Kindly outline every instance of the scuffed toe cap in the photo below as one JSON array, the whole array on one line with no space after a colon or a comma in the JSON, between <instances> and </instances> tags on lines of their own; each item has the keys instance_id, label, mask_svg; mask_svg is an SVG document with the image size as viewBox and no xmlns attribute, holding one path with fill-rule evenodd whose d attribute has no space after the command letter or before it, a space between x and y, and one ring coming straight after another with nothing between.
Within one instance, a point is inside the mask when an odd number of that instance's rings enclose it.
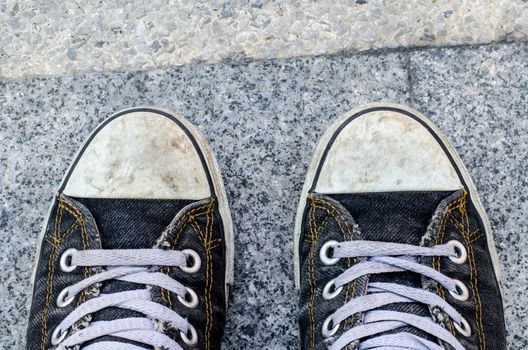
<instances>
[{"instance_id":1,"label":"scuffed toe cap","mask_svg":"<svg viewBox=\"0 0 528 350\"><path fill-rule=\"evenodd\" d=\"M463 188L459 177L447 154L433 135L425 126L409 116L395 111L379 110L364 114L352 120L337 133L333 142L329 147L315 185L315 191L321 193L345 193L364 192L453 190Z\"/></svg>"},{"instance_id":2,"label":"scuffed toe cap","mask_svg":"<svg viewBox=\"0 0 528 350\"><path fill-rule=\"evenodd\" d=\"M93 134L91 139L79 155L63 185L63 191L66 195L74 197L113 198L178 199L202 199L210 196L211 192L206 171L198 150L189 133L182 124L162 114L151 111L132 111L111 119Z\"/></svg>"}]
</instances>

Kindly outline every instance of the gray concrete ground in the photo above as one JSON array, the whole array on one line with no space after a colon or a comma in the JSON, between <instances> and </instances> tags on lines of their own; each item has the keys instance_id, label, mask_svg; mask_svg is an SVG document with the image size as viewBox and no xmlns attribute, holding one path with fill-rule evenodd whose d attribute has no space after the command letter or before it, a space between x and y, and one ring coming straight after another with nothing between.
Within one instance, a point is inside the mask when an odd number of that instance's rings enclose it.
<instances>
[{"instance_id":1,"label":"gray concrete ground","mask_svg":"<svg viewBox=\"0 0 528 350\"><path fill-rule=\"evenodd\" d=\"M506 40L522 40L528 38L528 3L524 0L415 0L397 1L375 0L204 0L197 1L179 0L138 0L116 1L80 0L0 0L0 78L71 74L85 72L160 68L197 62L213 63L229 60L283 58L342 52L356 52L376 48L384 48L469 44L481 44Z\"/></svg>"},{"instance_id":2,"label":"gray concrete ground","mask_svg":"<svg viewBox=\"0 0 528 350\"><path fill-rule=\"evenodd\" d=\"M297 295L293 282L292 239L294 215L305 172L315 144L326 128L338 115L362 103L381 100L408 104L430 116L448 135L466 163L480 191L491 220L502 265L509 347L513 349L528 348L528 271L527 179L528 160L528 42L475 47L444 48L279 60L267 60L234 64L200 65L149 71L85 74L65 77L33 78L0 81L0 247L0 349L23 349L30 289L29 280L36 238L52 196L74 153L95 126L115 110L138 105L157 105L170 108L187 117L205 133L217 155L225 180L236 229L236 283L228 316L224 348L232 349L297 349Z\"/></svg>"}]
</instances>

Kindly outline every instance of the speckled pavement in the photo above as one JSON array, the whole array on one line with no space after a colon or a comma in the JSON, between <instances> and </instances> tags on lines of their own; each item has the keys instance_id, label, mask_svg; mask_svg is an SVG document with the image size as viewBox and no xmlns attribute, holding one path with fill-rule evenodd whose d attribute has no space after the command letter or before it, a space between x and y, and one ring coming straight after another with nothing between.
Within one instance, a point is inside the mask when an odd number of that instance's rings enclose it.
<instances>
[{"instance_id":1,"label":"speckled pavement","mask_svg":"<svg viewBox=\"0 0 528 350\"><path fill-rule=\"evenodd\" d=\"M215 151L223 174L236 228L236 250L235 283L224 343L225 349L297 349L297 295L293 281L292 240L295 211L305 172L318 138L338 115L363 103L380 100L409 104L430 116L448 135L466 163L478 187L491 219L502 267L509 344L511 349L528 349L528 257L527 192L528 152L528 42L474 47L445 48L352 55L344 54L301 59L269 60L231 64L205 65L196 64L163 70L111 73L96 73L62 77L31 78L0 81L0 279L0 349L23 349L30 289L29 282L36 238L52 196L74 153L93 128L108 115L120 109L137 105L160 105L185 115L203 131Z\"/></svg>"},{"instance_id":2,"label":"speckled pavement","mask_svg":"<svg viewBox=\"0 0 528 350\"><path fill-rule=\"evenodd\" d=\"M203 0L199 1L167 0L138 0L116 1L78 0L43 1L35 0L0 0L0 78L71 74L82 72L149 69L200 62L242 61L248 59L286 58L385 48L477 44L528 39L528 2L524 0L413 0L397 1L375 0L323 0Z\"/></svg>"}]
</instances>

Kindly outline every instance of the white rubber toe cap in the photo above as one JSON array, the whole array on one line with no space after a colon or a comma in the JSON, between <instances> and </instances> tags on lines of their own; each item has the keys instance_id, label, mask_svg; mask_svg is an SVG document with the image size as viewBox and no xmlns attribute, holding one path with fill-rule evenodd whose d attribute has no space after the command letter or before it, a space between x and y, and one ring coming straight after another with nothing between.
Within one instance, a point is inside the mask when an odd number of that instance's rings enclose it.
<instances>
[{"instance_id":1,"label":"white rubber toe cap","mask_svg":"<svg viewBox=\"0 0 528 350\"><path fill-rule=\"evenodd\" d=\"M378 110L365 113L345 124L333 135L334 139L329 141L327 152L314 188L317 193L346 193L400 191L439 191L459 189L463 187L456 171L446 153L430 131L421 123L411 117L396 111Z\"/></svg>"},{"instance_id":2,"label":"white rubber toe cap","mask_svg":"<svg viewBox=\"0 0 528 350\"><path fill-rule=\"evenodd\" d=\"M212 196L206 170L196 146L191 139L192 136L184 125L186 121L177 121L162 114L149 111L131 111L112 118L97 129L79 155L63 185L63 194L75 197L106 198L202 199Z\"/></svg>"}]
</instances>

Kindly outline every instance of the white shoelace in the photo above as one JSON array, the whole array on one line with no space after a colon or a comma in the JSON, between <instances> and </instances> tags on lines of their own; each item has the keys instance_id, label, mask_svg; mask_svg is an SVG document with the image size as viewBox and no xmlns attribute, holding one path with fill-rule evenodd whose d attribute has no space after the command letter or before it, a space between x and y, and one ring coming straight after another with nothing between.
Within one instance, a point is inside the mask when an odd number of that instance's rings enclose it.
<instances>
[{"instance_id":1,"label":"white shoelace","mask_svg":"<svg viewBox=\"0 0 528 350\"><path fill-rule=\"evenodd\" d=\"M355 341L360 341L359 349L394 350L444 350L441 346L429 340L407 332L381 334L408 326L412 326L450 345L456 350L464 350L463 346L449 331L433 321L432 317L424 317L404 312L375 309L394 303L419 303L440 308L454 323L456 329L461 333L470 332L469 326L460 313L442 298L432 292L395 283L374 282L369 284L367 294L353 299L335 311L323 324L323 336L332 337L339 328L342 321L357 313L365 313L363 324L355 326L341 334L328 348L332 350L338 350ZM409 271L426 276L436 281L445 288L456 298L462 300L467 299L467 288L459 281L448 277L434 269L417 262L417 256L448 257L458 264L464 262L466 253L464 246L455 241L429 248L403 244L372 241L353 241L341 242L331 241L322 246L320 254L323 263L328 265L335 264L340 258L368 257L368 260L355 264L326 285L323 294L324 299L331 299L338 295L346 284L366 275ZM327 252L333 247L333 256L329 257Z\"/></svg>"},{"instance_id":2,"label":"white shoelace","mask_svg":"<svg viewBox=\"0 0 528 350\"><path fill-rule=\"evenodd\" d=\"M102 294L81 304L60 323L52 335L52 342L60 350L106 336L111 336L169 350L182 350L182 347L166 335L156 330L155 320L166 322L176 329L180 330L181 337L188 344L196 343L197 338L195 329L186 319L173 310L153 301L151 293L147 288L108 294ZM61 259L61 268L68 273L78 267L104 267L108 270L96 274L64 289L60 294L57 301L58 307L63 307L71 303L78 294L94 284L114 279L143 285L156 286L176 294L181 302L188 307L195 307L198 299L195 293L167 275L156 271L149 271L148 267L155 266L179 267L186 272L196 272L200 266L200 257L192 250L177 251L157 249L112 250L87 250L79 251L71 249L64 253ZM114 307L131 310L142 314L147 317L132 317L107 321L92 322L85 328L77 331L67 337L68 329L85 316L110 307ZM132 344L110 341L100 341L84 347L83 350L144 350L144 348ZM193 266L188 267L187 262L189 255L194 261ZM71 264L66 262L71 256ZM186 296L190 296L191 301L186 300Z\"/></svg>"}]
</instances>

